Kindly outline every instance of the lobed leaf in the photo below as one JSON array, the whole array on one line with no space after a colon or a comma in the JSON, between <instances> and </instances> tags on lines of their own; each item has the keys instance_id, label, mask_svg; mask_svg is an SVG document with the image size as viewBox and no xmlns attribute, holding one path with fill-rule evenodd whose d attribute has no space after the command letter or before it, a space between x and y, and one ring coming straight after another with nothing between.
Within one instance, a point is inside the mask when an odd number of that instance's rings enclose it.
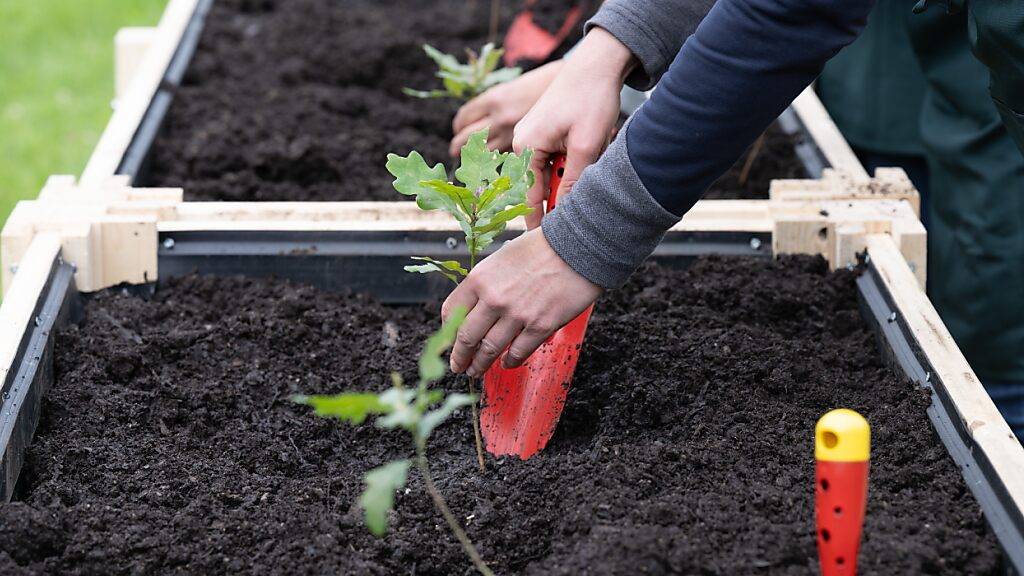
<instances>
[{"instance_id":1,"label":"lobed leaf","mask_svg":"<svg viewBox=\"0 0 1024 576\"><path fill-rule=\"evenodd\" d=\"M351 392L334 395L317 395L313 396L297 395L291 397L294 402L311 406L318 416L337 418L355 425L362 424L369 415L386 414L392 409L380 400L379 396L373 393Z\"/></svg>"},{"instance_id":2,"label":"lobed leaf","mask_svg":"<svg viewBox=\"0 0 1024 576\"><path fill-rule=\"evenodd\" d=\"M453 310L448 319L436 333L429 337L425 344L419 360L419 374L422 383L428 384L438 380L445 374L446 368L441 356L454 342L458 330L466 316L467 310L463 307L458 307Z\"/></svg>"},{"instance_id":3,"label":"lobed leaf","mask_svg":"<svg viewBox=\"0 0 1024 576\"><path fill-rule=\"evenodd\" d=\"M406 482L411 461L407 459L394 461L369 471L364 478L366 487L358 500L359 505L364 509L365 522L371 533L379 537L386 533L388 516L394 507L395 492L402 488Z\"/></svg>"},{"instance_id":4,"label":"lobed leaf","mask_svg":"<svg viewBox=\"0 0 1024 576\"><path fill-rule=\"evenodd\" d=\"M430 188L439 194L448 198L458 206L468 218L472 214L477 203L477 199L474 193L467 188L455 185L444 180L428 180L421 182L422 185Z\"/></svg>"},{"instance_id":5,"label":"lobed leaf","mask_svg":"<svg viewBox=\"0 0 1024 576\"><path fill-rule=\"evenodd\" d=\"M489 150L487 146L488 129L485 128L472 134L461 150L461 159L460 166L455 172L455 177L474 193L496 181L499 177L498 169L505 160L505 154Z\"/></svg>"},{"instance_id":6,"label":"lobed leaf","mask_svg":"<svg viewBox=\"0 0 1024 576\"><path fill-rule=\"evenodd\" d=\"M445 207L443 203L438 202L438 195L435 190L421 183L425 181L438 180L446 180L447 175L443 165L439 163L432 168L428 166L422 157L418 152L413 151L405 158L392 153L387 156L386 168L395 178L392 186L399 192L408 196L415 196L418 205L425 210L432 210Z\"/></svg>"},{"instance_id":7,"label":"lobed leaf","mask_svg":"<svg viewBox=\"0 0 1024 576\"><path fill-rule=\"evenodd\" d=\"M519 216L524 216L533 212L533 208L521 203L507 208L480 222L474 229L478 234L493 232L499 234L505 230L508 222Z\"/></svg>"},{"instance_id":8,"label":"lobed leaf","mask_svg":"<svg viewBox=\"0 0 1024 576\"><path fill-rule=\"evenodd\" d=\"M416 432L418 439L424 442L428 439L434 429L448 418L456 409L473 404L478 398L474 395L457 393L447 396L443 404L437 409L427 412L420 420L417 426Z\"/></svg>"}]
</instances>

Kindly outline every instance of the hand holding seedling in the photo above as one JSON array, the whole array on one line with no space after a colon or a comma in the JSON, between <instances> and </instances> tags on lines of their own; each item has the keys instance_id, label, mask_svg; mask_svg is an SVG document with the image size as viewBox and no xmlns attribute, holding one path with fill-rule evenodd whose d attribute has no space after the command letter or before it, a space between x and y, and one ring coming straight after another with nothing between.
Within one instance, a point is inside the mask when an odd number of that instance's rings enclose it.
<instances>
[{"instance_id":1,"label":"hand holding seedling","mask_svg":"<svg viewBox=\"0 0 1024 576\"><path fill-rule=\"evenodd\" d=\"M486 128L470 136L461 153L461 165L454 173L463 186L449 182L443 165L428 166L419 153L413 152L406 157L389 154L386 167L396 178L393 184L396 190L405 195L415 196L417 204L423 210L443 210L455 218L465 235L469 256L468 270L455 260L439 261L424 256L413 259L424 263L405 267L406 271L420 273L437 273L457 284L473 270L481 253L505 230L508 222L531 211L525 204L526 191L534 183L534 176L529 167L531 151L527 150L520 155L493 151L488 148ZM475 402L472 417L478 461L481 471L485 468L481 437ZM474 383L472 377L469 382L470 394L474 393Z\"/></svg>"},{"instance_id":2,"label":"hand holding seedling","mask_svg":"<svg viewBox=\"0 0 1024 576\"><path fill-rule=\"evenodd\" d=\"M442 79L444 90L419 90L404 88L403 93L418 98L442 98L449 97L461 99L470 99L501 83L517 78L522 73L519 67L497 69L504 51L495 47L493 43L487 43L479 53L467 49L468 63L461 64L455 56L443 53L429 45L423 45L424 52L438 65L437 77Z\"/></svg>"},{"instance_id":3,"label":"hand holding seedling","mask_svg":"<svg viewBox=\"0 0 1024 576\"><path fill-rule=\"evenodd\" d=\"M579 178L584 168L595 162L611 139L620 107L620 93L626 77L635 65L635 59L628 48L603 29L595 28L584 39L539 101L515 128L512 148L517 152L530 148L535 150L531 166L538 175L543 174L554 155L565 153L567 160L565 174L557 192L561 194L567 193ZM548 188L541 177L528 192L528 205L536 210L526 219L528 228L539 226L542 215L541 209Z\"/></svg>"},{"instance_id":4,"label":"hand holding seedling","mask_svg":"<svg viewBox=\"0 0 1024 576\"><path fill-rule=\"evenodd\" d=\"M453 119L453 138L450 144L449 152L452 157L457 156L472 134L486 128L488 129L488 145L492 150L511 151L514 128L536 103L549 86L562 67L563 61L557 60L530 71L515 79L492 88L463 105Z\"/></svg>"},{"instance_id":5,"label":"hand holding seedling","mask_svg":"<svg viewBox=\"0 0 1024 576\"><path fill-rule=\"evenodd\" d=\"M601 295L602 289L578 274L551 249L541 229L535 229L510 242L481 262L467 278L449 295L442 308L442 316L447 319L458 309L469 309L469 315L460 330L451 355L451 370L457 373L464 371L472 377L480 377L507 347L508 352L502 363L507 367L518 367L553 333L581 313Z\"/></svg>"}]
</instances>

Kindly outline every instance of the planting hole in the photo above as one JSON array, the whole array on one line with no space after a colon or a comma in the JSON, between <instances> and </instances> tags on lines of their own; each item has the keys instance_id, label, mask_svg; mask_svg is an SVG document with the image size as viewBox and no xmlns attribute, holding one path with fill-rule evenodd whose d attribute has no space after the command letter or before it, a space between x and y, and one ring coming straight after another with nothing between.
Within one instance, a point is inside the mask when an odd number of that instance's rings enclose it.
<instances>
[{"instance_id":1,"label":"planting hole","mask_svg":"<svg viewBox=\"0 0 1024 576\"><path fill-rule=\"evenodd\" d=\"M844 563L844 558L841 556L840 556L836 558L836 564L839 565L843 565Z\"/></svg>"},{"instance_id":2,"label":"planting hole","mask_svg":"<svg viewBox=\"0 0 1024 576\"><path fill-rule=\"evenodd\" d=\"M842 509L840 506L836 506L833 511L836 516L841 516L842 514Z\"/></svg>"},{"instance_id":3,"label":"planting hole","mask_svg":"<svg viewBox=\"0 0 1024 576\"><path fill-rule=\"evenodd\" d=\"M820 482L821 487L823 491L827 491L829 488L829 483L827 479L822 479Z\"/></svg>"},{"instance_id":4,"label":"planting hole","mask_svg":"<svg viewBox=\"0 0 1024 576\"><path fill-rule=\"evenodd\" d=\"M829 431L825 431L823 435L823 441L826 448L831 449L835 448L838 443L838 437L835 432Z\"/></svg>"},{"instance_id":5,"label":"planting hole","mask_svg":"<svg viewBox=\"0 0 1024 576\"><path fill-rule=\"evenodd\" d=\"M830 533L827 529L823 529L821 532L821 536L823 540L823 541L828 542L830 539Z\"/></svg>"},{"instance_id":6,"label":"planting hole","mask_svg":"<svg viewBox=\"0 0 1024 576\"><path fill-rule=\"evenodd\" d=\"M827 239L827 234L828 232L826 227L823 227L819 229L818 234L819 238L823 240Z\"/></svg>"},{"instance_id":7,"label":"planting hole","mask_svg":"<svg viewBox=\"0 0 1024 576\"><path fill-rule=\"evenodd\" d=\"M564 174L564 167L559 167L557 170L557 175L560 179Z\"/></svg>"}]
</instances>

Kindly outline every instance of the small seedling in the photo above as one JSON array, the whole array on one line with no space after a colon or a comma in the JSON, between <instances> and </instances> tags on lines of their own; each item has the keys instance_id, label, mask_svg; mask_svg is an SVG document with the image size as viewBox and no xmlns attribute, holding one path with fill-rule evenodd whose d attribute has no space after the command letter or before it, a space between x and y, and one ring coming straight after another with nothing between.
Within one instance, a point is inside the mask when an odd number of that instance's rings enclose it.
<instances>
[{"instance_id":1,"label":"small seedling","mask_svg":"<svg viewBox=\"0 0 1024 576\"><path fill-rule=\"evenodd\" d=\"M428 56L435 61L439 69L436 76L442 79L444 90L417 90L404 87L403 92L408 95L419 98L444 98L448 97L469 100L494 86L517 78L523 71L517 67L496 69L505 50L496 48L492 42L484 45L479 54L467 48L468 62L462 65L454 55L446 54L426 44L422 47Z\"/></svg>"},{"instance_id":2,"label":"small seedling","mask_svg":"<svg viewBox=\"0 0 1024 576\"><path fill-rule=\"evenodd\" d=\"M536 179L530 167L532 151L528 149L519 154L490 151L487 146L487 128L471 135L461 151L461 164L454 174L462 186L449 182L444 166L438 163L431 169L418 152L413 151L406 158L389 153L386 167L395 178L393 185L398 192L416 198L417 206L426 211L441 209L455 218L465 235L469 259L468 269L456 260L442 261L423 256L412 258L422 264L405 266L406 271L420 273L438 273L457 285L473 269L481 254L506 228L509 221L533 211L526 203L526 194ZM479 467L484 470L484 457L475 402L471 411ZM474 381L469 379L469 390L473 395L475 386Z\"/></svg>"},{"instance_id":3,"label":"small seedling","mask_svg":"<svg viewBox=\"0 0 1024 576\"><path fill-rule=\"evenodd\" d=\"M358 501L364 512L366 526L378 538L386 533L388 516L394 507L394 494L406 485L410 467L415 466L421 475L427 492L479 572L487 576L494 576L454 516L433 480L426 454L427 443L434 429L460 408L475 403L476 397L465 394L449 394L429 388L430 384L442 378L446 368L441 356L453 343L458 329L465 317L466 309L458 309L452 313L447 323L427 340L419 360L419 384L413 389L406 388L400 375L392 372L392 387L383 393L350 392L334 395L306 396L300 395L292 397L295 402L311 406L318 416L337 419L358 426L371 416L376 416L375 425L386 430L401 429L409 433L415 447L415 458L396 460L371 470L364 475L365 488Z\"/></svg>"}]
</instances>

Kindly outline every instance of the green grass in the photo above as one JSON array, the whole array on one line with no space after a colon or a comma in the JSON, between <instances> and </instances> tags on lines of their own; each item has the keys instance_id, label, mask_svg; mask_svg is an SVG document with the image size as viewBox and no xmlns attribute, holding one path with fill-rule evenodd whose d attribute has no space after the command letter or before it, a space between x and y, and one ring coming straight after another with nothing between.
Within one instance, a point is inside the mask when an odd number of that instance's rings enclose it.
<instances>
[{"instance_id":1,"label":"green grass","mask_svg":"<svg viewBox=\"0 0 1024 576\"><path fill-rule=\"evenodd\" d=\"M150 26L158 22L166 0L0 0L0 223L4 222L17 200L34 197L50 174L80 174L111 114L110 103L113 97L113 38L117 29L126 26Z\"/></svg>"}]
</instances>

